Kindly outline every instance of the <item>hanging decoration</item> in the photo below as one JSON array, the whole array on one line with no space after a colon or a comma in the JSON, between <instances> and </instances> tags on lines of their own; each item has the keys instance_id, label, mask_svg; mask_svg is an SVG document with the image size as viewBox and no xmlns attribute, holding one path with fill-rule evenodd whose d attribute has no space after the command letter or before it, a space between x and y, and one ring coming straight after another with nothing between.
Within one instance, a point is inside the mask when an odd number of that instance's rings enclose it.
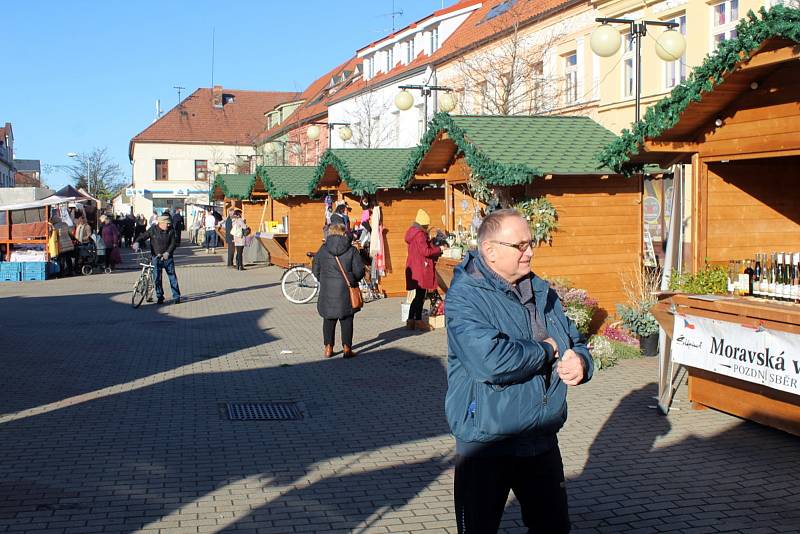
<instances>
[{"instance_id":1,"label":"hanging decoration","mask_svg":"<svg viewBox=\"0 0 800 534\"><path fill-rule=\"evenodd\" d=\"M538 244L543 242L552 245L553 233L558 229L558 216L557 211L553 205L544 197L536 197L538 198L526 199L516 203L512 207L522 214L528 221L533 239Z\"/></svg>"}]
</instances>

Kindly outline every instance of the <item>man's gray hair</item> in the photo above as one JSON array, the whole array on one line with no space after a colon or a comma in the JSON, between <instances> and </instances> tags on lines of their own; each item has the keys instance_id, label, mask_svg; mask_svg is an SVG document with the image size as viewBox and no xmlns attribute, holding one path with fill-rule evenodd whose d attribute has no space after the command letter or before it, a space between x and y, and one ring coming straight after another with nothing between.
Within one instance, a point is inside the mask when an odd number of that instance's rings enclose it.
<instances>
[{"instance_id":1,"label":"man's gray hair","mask_svg":"<svg viewBox=\"0 0 800 534\"><path fill-rule=\"evenodd\" d=\"M477 241L480 248L484 242L492 239L501 231L503 221L508 218L517 217L524 219L522 215L515 209L500 209L492 212L484 218L478 230Z\"/></svg>"}]
</instances>

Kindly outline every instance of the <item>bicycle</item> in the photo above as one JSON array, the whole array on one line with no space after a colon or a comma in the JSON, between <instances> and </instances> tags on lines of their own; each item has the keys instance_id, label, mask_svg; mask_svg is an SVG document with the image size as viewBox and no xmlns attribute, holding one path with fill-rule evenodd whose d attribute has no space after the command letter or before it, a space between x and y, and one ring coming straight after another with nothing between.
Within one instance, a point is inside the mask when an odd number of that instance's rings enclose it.
<instances>
[{"instance_id":1,"label":"bicycle","mask_svg":"<svg viewBox=\"0 0 800 534\"><path fill-rule=\"evenodd\" d=\"M148 302L153 301L153 295L155 287L154 272L154 268L150 254L140 251L138 254L138 262L142 269L139 277L134 285L131 303L134 308L138 308L147 297Z\"/></svg>"},{"instance_id":2,"label":"bicycle","mask_svg":"<svg viewBox=\"0 0 800 534\"><path fill-rule=\"evenodd\" d=\"M290 264L289 268L285 271L281 279L281 289L285 298L291 302L297 304L302 304L310 301L319 293L319 282L311 270L304 264ZM313 259L314 253L308 252L307 256Z\"/></svg>"}]
</instances>

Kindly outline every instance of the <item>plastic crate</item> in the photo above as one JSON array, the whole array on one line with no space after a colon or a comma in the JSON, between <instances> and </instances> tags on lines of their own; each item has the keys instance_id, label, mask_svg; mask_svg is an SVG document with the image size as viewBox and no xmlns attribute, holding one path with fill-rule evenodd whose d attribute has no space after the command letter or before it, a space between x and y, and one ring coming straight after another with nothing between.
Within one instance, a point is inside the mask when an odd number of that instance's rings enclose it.
<instances>
[{"instance_id":1,"label":"plastic crate","mask_svg":"<svg viewBox=\"0 0 800 534\"><path fill-rule=\"evenodd\" d=\"M47 262L24 262L22 269L22 281L37 281L46 279L47 269Z\"/></svg>"},{"instance_id":2,"label":"plastic crate","mask_svg":"<svg viewBox=\"0 0 800 534\"><path fill-rule=\"evenodd\" d=\"M21 272L15 271L6 271L4 272L0 272L0 282L17 282L21 280Z\"/></svg>"},{"instance_id":3,"label":"plastic crate","mask_svg":"<svg viewBox=\"0 0 800 534\"><path fill-rule=\"evenodd\" d=\"M22 273L22 264L18 262L0 262L0 273Z\"/></svg>"}]
</instances>

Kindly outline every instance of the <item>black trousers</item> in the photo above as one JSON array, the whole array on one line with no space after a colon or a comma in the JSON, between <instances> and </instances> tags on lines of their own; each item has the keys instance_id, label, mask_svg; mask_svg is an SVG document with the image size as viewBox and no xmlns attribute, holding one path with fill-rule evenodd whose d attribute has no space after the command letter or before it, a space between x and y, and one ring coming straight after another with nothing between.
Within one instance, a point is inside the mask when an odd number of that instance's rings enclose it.
<instances>
[{"instance_id":1,"label":"black trousers","mask_svg":"<svg viewBox=\"0 0 800 534\"><path fill-rule=\"evenodd\" d=\"M459 533L490 534L498 532L509 491L513 491L521 507L523 522L530 532L536 534L552 534L569 533L570 525L562 462L559 447L538 456L525 457L502 456L498 457L458 456L456 461L454 491L456 519Z\"/></svg>"},{"instance_id":2,"label":"black trousers","mask_svg":"<svg viewBox=\"0 0 800 534\"><path fill-rule=\"evenodd\" d=\"M243 250L244 246L240 246L235 246L235 257L236 265L237 269L243 269Z\"/></svg>"},{"instance_id":3,"label":"black trousers","mask_svg":"<svg viewBox=\"0 0 800 534\"><path fill-rule=\"evenodd\" d=\"M227 266L233 266L233 262L235 249L234 243L232 241L227 243Z\"/></svg>"},{"instance_id":4,"label":"black trousers","mask_svg":"<svg viewBox=\"0 0 800 534\"><path fill-rule=\"evenodd\" d=\"M422 313L425 297L428 292L424 289L417 288L415 291L415 295L410 305L408 320L422 320Z\"/></svg>"},{"instance_id":5,"label":"black trousers","mask_svg":"<svg viewBox=\"0 0 800 534\"><path fill-rule=\"evenodd\" d=\"M323 332L324 344L333 346L335 343L335 329L337 321L341 322L341 329L342 345L345 346L352 347L353 329L353 322L354 316L350 315L339 319L323 319Z\"/></svg>"}]
</instances>

